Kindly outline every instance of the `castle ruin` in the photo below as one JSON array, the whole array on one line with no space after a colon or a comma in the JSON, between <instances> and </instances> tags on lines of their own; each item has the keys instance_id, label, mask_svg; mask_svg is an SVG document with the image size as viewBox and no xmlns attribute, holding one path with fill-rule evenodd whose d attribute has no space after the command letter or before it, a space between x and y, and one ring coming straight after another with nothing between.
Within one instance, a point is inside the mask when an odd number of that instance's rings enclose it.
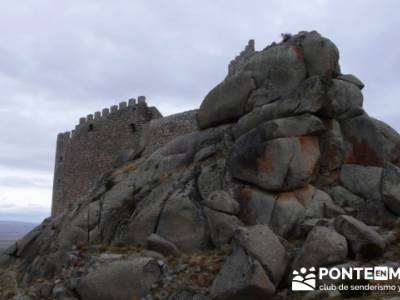
<instances>
[{"instance_id":1,"label":"castle ruin","mask_svg":"<svg viewBox=\"0 0 400 300\"><path fill-rule=\"evenodd\" d=\"M156 107L148 107L144 96L138 96L138 101L134 99L103 109L80 119L79 123L73 131L58 134L57 140L52 203L52 217L56 216L85 196L94 189L103 176L123 162L138 156L146 157L177 137L199 129L198 121L196 117L198 110L193 110L163 117ZM254 40L249 40L248 44L230 63L228 67L228 77L234 75L239 72L248 59L256 53Z\"/></svg>"},{"instance_id":2,"label":"castle ruin","mask_svg":"<svg viewBox=\"0 0 400 300\"><path fill-rule=\"evenodd\" d=\"M132 157L142 154L147 156L177 136L197 130L197 123L195 117L196 111L185 112L164 118L156 107L148 107L144 96L139 96L137 103L134 99L104 109L96 112L80 119L74 130L58 134L57 139L52 202L52 217L57 216L92 190L105 174L117 166L119 161L125 161Z\"/></svg>"}]
</instances>

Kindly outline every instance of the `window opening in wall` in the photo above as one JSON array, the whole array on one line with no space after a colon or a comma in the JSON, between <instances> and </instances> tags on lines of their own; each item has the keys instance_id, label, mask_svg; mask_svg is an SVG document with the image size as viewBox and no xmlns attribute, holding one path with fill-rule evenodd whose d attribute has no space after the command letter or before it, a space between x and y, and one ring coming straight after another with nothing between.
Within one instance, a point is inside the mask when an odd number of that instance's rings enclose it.
<instances>
[{"instance_id":1,"label":"window opening in wall","mask_svg":"<svg viewBox=\"0 0 400 300\"><path fill-rule=\"evenodd\" d=\"M62 162L64 158L62 155L59 157L59 162Z\"/></svg>"},{"instance_id":2,"label":"window opening in wall","mask_svg":"<svg viewBox=\"0 0 400 300\"><path fill-rule=\"evenodd\" d=\"M93 131L94 129L93 124L89 124L88 131Z\"/></svg>"},{"instance_id":3,"label":"window opening in wall","mask_svg":"<svg viewBox=\"0 0 400 300\"><path fill-rule=\"evenodd\" d=\"M131 130L133 133L136 132L136 125L134 123L130 123L129 126Z\"/></svg>"}]
</instances>

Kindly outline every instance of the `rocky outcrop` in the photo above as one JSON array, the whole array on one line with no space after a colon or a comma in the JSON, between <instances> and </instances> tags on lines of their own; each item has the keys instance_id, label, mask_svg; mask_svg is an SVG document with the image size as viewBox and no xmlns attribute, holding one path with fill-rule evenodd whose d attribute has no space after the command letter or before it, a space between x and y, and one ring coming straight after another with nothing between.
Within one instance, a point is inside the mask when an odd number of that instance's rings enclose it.
<instances>
[{"instance_id":1,"label":"rocky outcrop","mask_svg":"<svg viewBox=\"0 0 400 300\"><path fill-rule=\"evenodd\" d=\"M204 203L204 205L214 210L230 214L236 214L240 212L240 206L238 202L234 199L226 192L222 190L220 191L215 191L210 194L207 198Z\"/></svg>"},{"instance_id":2,"label":"rocky outcrop","mask_svg":"<svg viewBox=\"0 0 400 300\"><path fill-rule=\"evenodd\" d=\"M350 165L343 165L341 169L340 178L341 183L350 191L355 194L359 195L365 199L373 199L380 200L381 195L380 192L380 188L382 173L382 168L368 166Z\"/></svg>"},{"instance_id":3,"label":"rocky outcrop","mask_svg":"<svg viewBox=\"0 0 400 300\"><path fill-rule=\"evenodd\" d=\"M347 259L348 253L348 248L346 238L338 233L334 230L320 226L315 226L308 235L302 247L296 255L293 263L292 268L298 270L302 267L316 267L334 265L342 263Z\"/></svg>"},{"instance_id":4,"label":"rocky outcrop","mask_svg":"<svg viewBox=\"0 0 400 300\"><path fill-rule=\"evenodd\" d=\"M161 237L156 234L152 234L147 238L146 245L148 249L150 249L167 256L170 255L174 255L179 256L180 252L174 243L165 239Z\"/></svg>"},{"instance_id":5,"label":"rocky outcrop","mask_svg":"<svg viewBox=\"0 0 400 300\"><path fill-rule=\"evenodd\" d=\"M240 117L244 112L247 99L251 91L255 90L255 84L250 72L243 72L226 79L226 80L212 90L206 97L200 107L198 114L198 120L200 128L205 128L216 125L227 123Z\"/></svg>"},{"instance_id":6,"label":"rocky outcrop","mask_svg":"<svg viewBox=\"0 0 400 300\"><path fill-rule=\"evenodd\" d=\"M210 232L210 236L212 241L215 246L219 247L225 244L228 244L233 236L234 232L244 224L236 217L236 216L216 211L208 208L204 208L204 212L208 221Z\"/></svg>"},{"instance_id":7,"label":"rocky outcrop","mask_svg":"<svg viewBox=\"0 0 400 300\"><path fill-rule=\"evenodd\" d=\"M37 279L45 281L54 278L61 282L67 295L84 299L129 299L154 295L162 299L256 299L271 298L287 289L290 271L305 267L329 266L360 258L368 260L371 251L382 256L390 244L385 229L395 224L400 212L400 170L400 136L387 125L370 117L363 109L362 82L353 75L340 73L339 52L332 42L314 31L285 37L282 42L273 44L258 52L252 43L230 66L228 76L205 97L196 116L200 128L157 147L155 153L138 156L106 174L97 188L63 215L47 221L5 252L0 261L12 265L16 261L25 267L20 283L33 293L29 285ZM97 247L101 248L95 256L89 250ZM127 278L136 284L125 286Z\"/></svg>"},{"instance_id":8,"label":"rocky outcrop","mask_svg":"<svg viewBox=\"0 0 400 300\"><path fill-rule=\"evenodd\" d=\"M359 253L363 247L367 246L371 244L376 245L379 249L383 251L385 247L385 243L383 238L375 231L360 221L350 216L340 216L335 219L335 229L341 234L346 237L349 242L350 247L353 253Z\"/></svg>"},{"instance_id":9,"label":"rocky outcrop","mask_svg":"<svg viewBox=\"0 0 400 300\"><path fill-rule=\"evenodd\" d=\"M211 294L214 299L224 299L228 300L235 299L267 299L273 296L276 287L274 286L258 261L250 258L242 248L237 248L227 259L220 272L211 286Z\"/></svg>"},{"instance_id":10,"label":"rocky outcrop","mask_svg":"<svg viewBox=\"0 0 400 300\"><path fill-rule=\"evenodd\" d=\"M159 280L161 274L161 270L156 261L148 258L138 258L131 260L113 262L105 266L98 267L97 269L92 271L87 275L82 277L77 287L77 291L80 297L85 300L96 300L139 299L147 294L153 284Z\"/></svg>"},{"instance_id":11,"label":"rocky outcrop","mask_svg":"<svg viewBox=\"0 0 400 300\"><path fill-rule=\"evenodd\" d=\"M385 203L389 210L394 211L392 212L400 216L400 184L399 186L400 178L400 168L388 162L383 169L382 178L382 188L381 186L382 192L383 202Z\"/></svg>"},{"instance_id":12,"label":"rocky outcrop","mask_svg":"<svg viewBox=\"0 0 400 300\"><path fill-rule=\"evenodd\" d=\"M344 120L340 123L345 140L345 159L346 163L353 164L382 167L385 162L391 162L397 164L400 162L400 137L394 130L387 125L370 117L365 113L357 117Z\"/></svg>"},{"instance_id":13,"label":"rocky outcrop","mask_svg":"<svg viewBox=\"0 0 400 300\"><path fill-rule=\"evenodd\" d=\"M305 186L311 181L312 177L315 173L320 154L318 139L314 136L310 136L286 138L280 138L264 142L262 136L257 129L252 131L238 139L235 143L233 147L229 163L231 172L233 177L247 182L269 191L284 191L297 189Z\"/></svg>"},{"instance_id":14,"label":"rocky outcrop","mask_svg":"<svg viewBox=\"0 0 400 300\"><path fill-rule=\"evenodd\" d=\"M194 187L191 183L189 186L185 186L184 190L179 190L173 193L166 202L159 216L156 232L159 235L171 241L183 250L187 250L202 249L207 245L209 233L205 218L201 210L192 198L192 193L194 193Z\"/></svg>"},{"instance_id":15,"label":"rocky outcrop","mask_svg":"<svg viewBox=\"0 0 400 300\"><path fill-rule=\"evenodd\" d=\"M276 284L280 282L285 272L288 262L288 257L285 249L275 234L270 230L268 226L262 225L256 225L245 228L241 228L235 233L234 242L243 248L255 258L259 261L269 275L272 281Z\"/></svg>"}]
</instances>

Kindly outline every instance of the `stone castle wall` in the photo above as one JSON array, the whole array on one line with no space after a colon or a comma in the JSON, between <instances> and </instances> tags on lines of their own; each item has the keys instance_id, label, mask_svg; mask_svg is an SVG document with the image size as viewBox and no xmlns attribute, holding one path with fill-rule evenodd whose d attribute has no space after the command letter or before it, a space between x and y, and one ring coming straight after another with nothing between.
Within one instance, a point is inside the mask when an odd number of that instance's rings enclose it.
<instances>
[{"instance_id":1,"label":"stone castle wall","mask_svg":"<svg viewBox=\"0 0 400 300\"><path fill-rule=\"evenodd\" d=\"M73 131L59 134L57 138L55 169L53 187L52 216L57 215L74 202L94 188L104 174L114 167L118 157L139 150L143 132L149 121L162 116L156 108L147 106L144 97L139 97L137 104L133 98L129 103L123 102L112 107L80 119L79 123Z\"/></svg>"},{"instance_id":2,"label":"stone castle wall","mask_svg":"<svg viewBox=\"0 0 400 300\"><path fill-rule=\"evenodd\" d=\"M237 73L241 68L248 60L252 55L256 53L255 48L255 42L252 38L245 47L244 50L242 50L238 56L237 56L229 63L228 68L228 77L233 75Z\"/></svg>"},{"instance_id":3,"label":"stone castle wall","mask_svg":"<svg viewBox=\"0 0 400 300\"><path fill-rule=\"evenodd\" d=\"M175 138L182 135L190 133L199 129L196 118L197 110L192 110L172 115L163 118L155 119L151 120L148 127L148 132L146 135L146 145L144 155L148 155L152 153Z\"/></svg>"},{"instance_id":4,"label":"stone castle wall","mask_svg":"<svg viewBox=\"0 0 400 300\"><path fill-rule=\"evenodd\" d=\"M196 118L197 110L189 111L164 117L160 113L155 107L148 107L144 97L139 97L137 104L133 99L128 102L121 102L120 104L80 119L79 123L73 131L59 134L57 138L56 157L53 187L52 216L56 216L69 207L81 197L93 190L105 173L111 170L128 157L143 150L142 155L147 156L177 137L194 131L198 129Z\"/></svg>"}]
</instances>

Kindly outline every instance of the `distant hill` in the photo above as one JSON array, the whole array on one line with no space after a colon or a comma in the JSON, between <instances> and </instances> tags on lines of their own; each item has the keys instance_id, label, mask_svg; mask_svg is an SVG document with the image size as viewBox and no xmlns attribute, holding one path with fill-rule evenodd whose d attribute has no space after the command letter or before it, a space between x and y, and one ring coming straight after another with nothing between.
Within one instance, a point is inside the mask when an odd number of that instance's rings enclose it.
<instances>
[{"instance_id":1,"label":"distant hill","mask_svg":"<svg viewBox=\"0 0 400 300\"><path fill-rule=\"evenodd\" d=\"M19 239L25 235L28 232L38 225L38 224L34 223L30 223L14 221L0 221L0 253L6 249L15 241Z\"/></svg>"}]
</instances>

